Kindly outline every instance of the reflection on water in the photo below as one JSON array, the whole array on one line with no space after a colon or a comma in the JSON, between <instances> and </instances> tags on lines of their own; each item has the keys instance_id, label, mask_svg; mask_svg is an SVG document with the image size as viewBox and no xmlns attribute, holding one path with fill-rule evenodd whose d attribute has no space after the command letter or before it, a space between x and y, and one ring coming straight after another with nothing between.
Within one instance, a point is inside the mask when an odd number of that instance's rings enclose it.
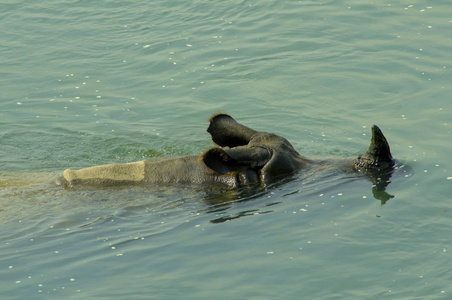
<instances>
[{"instance_id":1,"label":"reflection on water","mask_svg":"<svg viewBox=\"0 0 452 300\"><path fill-rule=\"evenodd\" d=\"M372 193L375 199L380 200L382 205L383 205L389 200L396 196L390 194L386 192L387 187L391 182L391 177L394 180L400 178L406 178L412 176L414 171L410 166L401 163L397 163L394 167L388 170L381 171L369 170L366 173L366 175L373 184L372 189Z\"/></svg>"},{"instance_id":2,"label":"reflection on water","mask_svg":"<svg viewBox=\"0 0 452 300\"><path fill-rule=\"evenodd\" d=\"M297 185L295 190L281 195L281 200L288 196L299 194L300 196L309 194L314 190L319 190L326 187L342 185L347 191L347 183L364 179L371 181L372 185L371 189L373 197L377 200L381 201L381 205L385 205L388 200L395 198L395 195L390 194L386 191L391 182L402 180L413 175L413 169L408 165L397 162L393 168L387 170L381 171L374 170L368 171L360 176L354 176L350 177L348 174L334 173L336 174L327 173L313 174L312 170L298 177L289 178L280 181L267 188L257 187L249 187L236 190L229 190L222 194L207 193L204 198L205 202L210 206L207 212L218 214L226 214L211 220L211 223L220 223L248 216L271 213L273 211L267 208L278 204L282 201L266 203L260 208L249 209L237 212L232 214L228 213L228 208L234 203L249 201L256 199L263 199L267 194L270 199L273 193L272 191L288 183L293 182Z\"/></svg>"}]
</instances>

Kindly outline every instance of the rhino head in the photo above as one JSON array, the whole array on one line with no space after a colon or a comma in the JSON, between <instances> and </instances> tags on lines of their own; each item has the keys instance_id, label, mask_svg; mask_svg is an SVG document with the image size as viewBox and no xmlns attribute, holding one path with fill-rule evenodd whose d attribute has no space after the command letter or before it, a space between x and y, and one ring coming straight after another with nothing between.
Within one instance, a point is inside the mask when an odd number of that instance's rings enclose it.
<instances>
[{"instance_id":1,"label":"rhino head","mask_svg":"<svg viewBox=\"0 0 452 300\"><path fill-rule=\"evenodd\" d=\"M209 119L210 123L207 130L211 135L213 142L218 146L210 149L201 156L203 161L208 168L220 175L233 175L238 176L239 183L255 183L257 182L267 184L280 178L294 173L304 166L310 163L307 159L302 157L285 138L269 133L256 131L238 123L230 116L226 114L215 114Z\"/></svg>"}]
</instances>

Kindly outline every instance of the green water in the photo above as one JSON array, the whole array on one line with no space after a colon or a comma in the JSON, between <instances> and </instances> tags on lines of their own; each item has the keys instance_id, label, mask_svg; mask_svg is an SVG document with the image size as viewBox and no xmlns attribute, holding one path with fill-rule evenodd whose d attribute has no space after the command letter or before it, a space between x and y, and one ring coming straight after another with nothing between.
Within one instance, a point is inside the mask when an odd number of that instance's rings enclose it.
<instances>
[{"instance_id":1,"label":"green water","mask_svg":"<svg viewBox=\"0 0 452 300\"><path fill-rule=\"evenodd\" d=\"M0 181L16 184L0 186L0 293L3 299L294 299L450 299L452 291L452 237L451 94L452 9L448 1L323 1L10 1L0 4L0 84ZM298 175L294 180L229 203L219 203L229 196L196 187L148 187L66 190L52 185L51 179L68 167L79 168L114 162L129 162L151 157L197 154L212 145L206 131L208 117L215 111L226 111L244 124L255 129L277 133L287 138L304 156L355 156L368 148L371 124L378 124L389 141L393 155L414 170L412 177L395 176L386 191L394 197L383 205L373 195L370 181L343 174Z\"/></svg>"}]
</instances>

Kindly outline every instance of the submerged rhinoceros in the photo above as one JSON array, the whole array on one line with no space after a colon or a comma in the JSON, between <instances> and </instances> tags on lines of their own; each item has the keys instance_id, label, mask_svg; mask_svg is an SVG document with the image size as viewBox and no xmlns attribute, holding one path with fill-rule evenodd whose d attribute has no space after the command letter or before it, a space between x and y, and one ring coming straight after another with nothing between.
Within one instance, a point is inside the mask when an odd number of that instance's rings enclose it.
<instances>
[{"instance_id":1,"label":"submerged rhinoceros","mask_svg":"<svg viewBox=\"0 0 452 300\"><path fill-rule=\"evenodd\" d=\"M300 155L286 139L275 134L256 131L238 123L230 116L226 114L220 113L212 116L209 120L210 124L207 130L211 135L215 146L206 151L194 156L158 158L123 164L109 164L77 170L69 169L65 170L63 183L68 186L72 186L80 184L89 185L146 184L171 183L187 183L210 184L219 183L233 187L238 187L246 185L256 185L265 186L292 175L301 170L314 167L322 169L331 168L338 168L344 171L368 173L379 172L386 172L393 169L394 163L387 140L377 126L372 126L372 137L369 149L363 154L354 159L325 159L315 160L306 158Z\"/></svg>"}]
</instances>

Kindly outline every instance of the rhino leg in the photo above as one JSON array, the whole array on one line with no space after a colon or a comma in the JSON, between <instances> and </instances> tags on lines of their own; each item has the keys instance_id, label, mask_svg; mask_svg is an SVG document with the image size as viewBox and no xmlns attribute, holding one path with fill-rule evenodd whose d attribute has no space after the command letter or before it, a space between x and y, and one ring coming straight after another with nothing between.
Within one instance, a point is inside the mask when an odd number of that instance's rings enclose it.
<instances>
[{"instance_id":1,"label":"rhino leg","mask_svg":"<svg viewBox=\"0 0 452 300\"><path fill-rule=\"evenodd\" d=\"M78 170L68 169L64 171L63 177L70 186L79 183L83 184L104 185L123 183L139 183L145 181L145 162L143 161L121 164L111 164L96 166Z\"/></svg>"}]
</instances>

